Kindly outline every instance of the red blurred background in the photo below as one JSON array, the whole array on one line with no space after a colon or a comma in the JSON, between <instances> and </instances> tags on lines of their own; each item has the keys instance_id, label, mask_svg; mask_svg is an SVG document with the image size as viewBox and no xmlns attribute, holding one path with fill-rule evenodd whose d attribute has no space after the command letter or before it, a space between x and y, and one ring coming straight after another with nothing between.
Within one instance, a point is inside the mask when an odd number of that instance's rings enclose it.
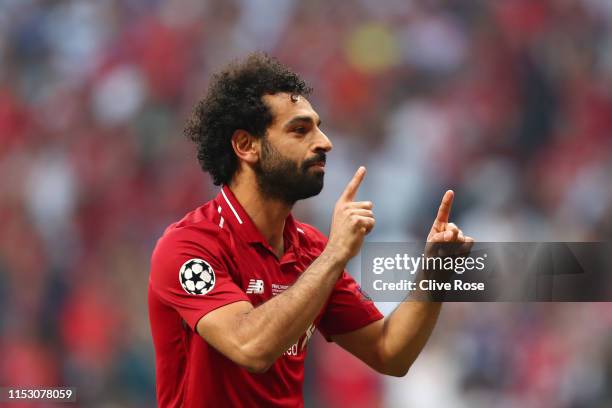
<instances>
[{"instance_id":1,"label":"red blurred background","mask_svg":"<svg viewBox=\"0 0 612 408\"><path fill-rule=\"evenodd\" d=\"M358 164L369 167L362 195L374 201L379 215L372 241L423 239L443 191L453 187L457 197L452 219L479 241L577 241L610 240L612 232L612 5L608 0L414 1L308 1L287 0L177 1L133 0L74 1L0 0L0 385L61 385L78 387L79 407L148 407L154 405L154 363L145 304L150 251L166 225L215 195L217 189L199 169L193 148L180 132L196 101L203 95L211 73L234 58L263 49L297 71L316 89L311 99L335 147L329 157L326 187L321 196L297 205L296 215L326 232L334 200ZM612 407L612 307L607 304L447 304L429 345L405 379L384 379L317 335L308 360L304 399L309 406L394 407ZM387 314L395 305L379 304ZM358 277L357 261L350 270Z\"/></svg>"}]
</instances>

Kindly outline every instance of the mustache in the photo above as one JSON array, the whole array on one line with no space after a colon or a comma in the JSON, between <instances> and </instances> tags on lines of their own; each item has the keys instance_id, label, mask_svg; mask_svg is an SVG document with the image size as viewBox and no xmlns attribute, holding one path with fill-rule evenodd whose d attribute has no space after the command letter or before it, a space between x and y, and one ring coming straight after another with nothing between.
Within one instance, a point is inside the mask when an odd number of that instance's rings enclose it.
<instances>
[{"instance_id":1,"label":"mustache","mask_svg":"<svg viewBox=\"0 0 612 408\"><path fill-rule=\"evenodd\" d=\"M302 168L306 168L316 163L317 163L321 162L325 164L326 162L326 153L322 152L318 153L313 157L308 159L306 159L302 164Z\"/></svg>"}]
</instances>

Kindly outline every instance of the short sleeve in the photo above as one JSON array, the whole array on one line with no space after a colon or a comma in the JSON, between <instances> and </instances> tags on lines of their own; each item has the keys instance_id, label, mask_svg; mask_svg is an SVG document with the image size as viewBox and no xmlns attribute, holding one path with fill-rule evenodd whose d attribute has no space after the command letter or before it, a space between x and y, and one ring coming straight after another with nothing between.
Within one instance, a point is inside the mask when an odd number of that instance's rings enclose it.
<instances>
[{"instance_id":1,"label":"short sleeve","mask_svg":"<svg viewBox=\"0 0 612 408\"><path fill-rule=\"evenodd\" d=\"M371 323L383 318L383 316L376 307L370 298L362 291L360 287L345 270L335 286L331 294L318 326L319 331L323 334L327 341L331 341L331 336L350 332L366 326Z\"/></svg>"},{"instance_id":2,"label":"short sleeve","mask_svg":"<svg viewBox=\"0 0 612 408\"><path fill-rule=\"evenodd\" d=\"M165 304L176 310L187 324L194 330L199 320L208 313L220 307L239 301L249 301L248 297L231 278L226 257L215 238L193 232L182 232L164 236L159 240L151 259L150 287L153 293Z\"/></svg>"}]
</instances>

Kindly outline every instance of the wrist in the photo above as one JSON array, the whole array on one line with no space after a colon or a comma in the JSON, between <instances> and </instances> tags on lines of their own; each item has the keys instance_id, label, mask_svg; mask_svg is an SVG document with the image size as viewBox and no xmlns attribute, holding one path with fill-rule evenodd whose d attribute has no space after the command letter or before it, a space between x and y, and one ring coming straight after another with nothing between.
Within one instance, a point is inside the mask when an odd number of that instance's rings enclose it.
<instances>
[{"instance_id":1,"label":"wrist","mask_svg":"<svg viewBox=\"0 0 612 408\"><path fill-rule=\"evenodd\" d=\"M329 264L332 269L344 270L348 261L349 257L345 253L345 252L336 247L332 244L328 244L320 255L319 258L323 261Z\"/></svg>"}]
</instances>

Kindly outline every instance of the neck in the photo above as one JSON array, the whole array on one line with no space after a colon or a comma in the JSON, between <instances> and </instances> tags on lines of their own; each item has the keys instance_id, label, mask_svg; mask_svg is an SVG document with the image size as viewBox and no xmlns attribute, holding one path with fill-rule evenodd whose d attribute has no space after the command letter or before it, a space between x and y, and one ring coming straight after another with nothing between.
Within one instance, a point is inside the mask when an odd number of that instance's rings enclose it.
<instances>
[{"instance_id":1,"label":"neck","mask_svg":"<svg viewBox=\"0 0 612 408\"><path fill-rule=\"evenodd\" d=\"M236 198L266 240L279 258L283 255L284 251L283 230L284 232L285 221L291 210L291 206L283 202L263 196L257 187L256 180L247 180L236 178L229 185L229 187Z\"/></svg>"}]
</instances>

